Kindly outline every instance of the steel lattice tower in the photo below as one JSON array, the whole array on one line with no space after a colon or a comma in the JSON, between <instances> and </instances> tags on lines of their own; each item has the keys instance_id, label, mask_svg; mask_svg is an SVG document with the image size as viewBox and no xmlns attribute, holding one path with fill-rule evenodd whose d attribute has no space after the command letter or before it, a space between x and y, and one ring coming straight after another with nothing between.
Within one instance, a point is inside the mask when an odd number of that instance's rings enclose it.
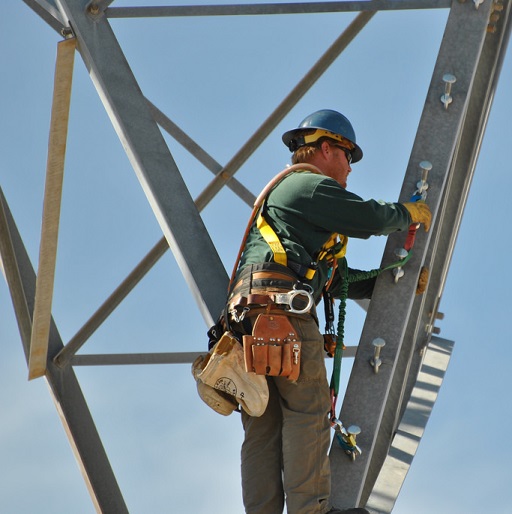
<instances>
[{"instance_id":1,"label":"steel lattice tower","mask_svg":"<svg viewBox=\"0 0 512 514\"><path fill-rule=\"evenodd\" d=\"M142 353L80 355L78 351L170 247L206 326L214 322L224 303L228 274L200 214L225 186L250 207L255 197L234 175L355 38L364 36L364 27L377 12L410 9L445 9L449 14L398 201L408 201L422 177L429 184L428 201L436 222L429 233L417 236L414 255L400 281L400 295L394 294L396 282L380 279L369 305L359 347L349 349L355 360L339 418L356 421L364 427L357 443L366 450L353 463L338 451L331 451L334 483L343 481L346 487L333 489L336 506L366 505L377 512L391 512L429 415L419 415L409 404L410 397L429 393L418 385L429 381L429 369L444 373L453 343L436 336L438 309L510 33L511 0L390 0L151 7L118 7L110 0L24 0L56 33L58 52L38 269L36 273L3 192L0 215L0 253L3 270L10 291L31 378L46 376L97 511L118 514L128 511L73 367L78 366L146 364L192 362L198 352ZM311 15L331 12L358 13L342 33L225 165L221 165L144 95L110 23L115 18L185 18L201 16ZM162 232L163 236L67 344L63 342L52 317L52 301L73 60L82 58ZM194 200L161 131L174 139L215 176ZM398 235L392 235L385 246L383 264L396 260L395 249L404 244ZM428 266L431 275L425 295L414 295L421 267ZM374 340L386 341L381 357L387 364L378 368L368 364L376 358ZM398 430L402 424L416 427L407 438L406 428ZM397 450L407 454L407 459L396 459ZM433 404L438 385L431 390Z\"/></svg>"}]
</instances>

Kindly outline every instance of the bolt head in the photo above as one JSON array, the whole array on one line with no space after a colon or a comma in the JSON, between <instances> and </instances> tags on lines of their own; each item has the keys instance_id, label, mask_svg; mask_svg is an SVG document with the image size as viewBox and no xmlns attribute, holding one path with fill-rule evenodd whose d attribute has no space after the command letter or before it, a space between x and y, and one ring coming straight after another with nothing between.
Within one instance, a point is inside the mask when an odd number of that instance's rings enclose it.
<instances>
[{"instance_id":1,"label":"bolt head","mask_svg":"<svg viewBox=\"0 0 512 514\"><path fill-rule=\"evenodd\" d=\"M385 346L385 341L383 338L377 337L379 338L375 338L372 342L372 345L377 348L381 348Z\"/></svg>"},{"instance_id":2,"label":"bolt head","mask_svg":"<svg viewBox=\"0 0 512 514\"><path fill-rule=\"evenodd\" d=\"M402 260L406 258L408 254L407 250L404 249L406 248L396 248L394 254L401 260Z\"/></svg>"},{"instance_id":3,"label":"bolt head","mask_svg":"<svg viewBox=\"0 0 512 514\"><path fill-rule=\"evenodd\" d=\"M348 434L356 436L360 434L361 432L361 430L359 426L355 425L352 425L347 428L347 430Z\"/></svg>"},{"instance_id":4,"label":"bolt head","mask_svg":"<svg viewBox=\"0 0 512 514\"><path fill-rule=\"evenodd\" d=\"M448 73L444 75L443 76L443 80L444 82L452 84L456 82L456 77L452 74Z\"/></svg>"},{"instance_id":5,"label":"bolt head","mask_svg":"<svg viewBox=\"0 0 512 514\"><path fill-rule=\"evenodd\" d=\"M432 164L430 161L424 160L419 163L419 165L422 170L429 171L432 169Z\"/></svg>"}]
</instances>

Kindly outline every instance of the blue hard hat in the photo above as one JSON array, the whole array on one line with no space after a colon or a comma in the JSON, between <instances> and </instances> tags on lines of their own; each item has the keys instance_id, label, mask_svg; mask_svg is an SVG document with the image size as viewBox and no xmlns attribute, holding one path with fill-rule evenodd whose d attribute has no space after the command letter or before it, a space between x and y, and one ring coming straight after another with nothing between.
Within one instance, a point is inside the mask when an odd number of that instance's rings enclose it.
<instances>
[{"instance_id":1,"label":"blue hard hat","mask_svg":"<svg viewBox=\"0 0 512 514\"><path fill-rule=\"evenodd\" d=\"M313 143L322 137L328 137L341 142L351 152L353 164L362 159L363 153L361 149L356 143L356 138L354 130L349 120L343 115L335 110L323 109L316 112L306 117L300 124L298 128L285 132L282 137L284 144L293 152L302 146Z\"/></svg>"}]
</instances>

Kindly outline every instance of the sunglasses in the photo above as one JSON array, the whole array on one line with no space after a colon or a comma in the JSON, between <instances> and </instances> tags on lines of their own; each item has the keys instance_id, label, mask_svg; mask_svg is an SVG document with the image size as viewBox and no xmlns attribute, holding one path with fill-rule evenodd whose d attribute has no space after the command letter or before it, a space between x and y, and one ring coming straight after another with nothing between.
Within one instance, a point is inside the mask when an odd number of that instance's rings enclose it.
<instances>
[{"instance_id":1,"label":"sunglasses","mask_svg":"<svg viewBox=\"0 0 512 514\"><path fill-rule=\"evenodd\" d=\"M350 165L352 161L352 155L349 149L340 145L335 144L332 146L334 146L342 150L345 154L348 164Z\"/></svg>"}]
</instances>

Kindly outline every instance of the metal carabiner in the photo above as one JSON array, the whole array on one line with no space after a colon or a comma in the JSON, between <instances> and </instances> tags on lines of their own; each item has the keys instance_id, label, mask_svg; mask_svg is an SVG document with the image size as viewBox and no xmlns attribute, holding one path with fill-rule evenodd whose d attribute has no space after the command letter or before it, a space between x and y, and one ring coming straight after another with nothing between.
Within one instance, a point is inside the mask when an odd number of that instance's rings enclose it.
<instances>
[{"instance_id":1,"label":"metal carabiner","mask_svg":"<svg viewBox=\"0 0 512 514\"><path fill-rule=\"evenodd\" d=\"M248 307L244 307L240 315L238 313L235 307L230 312L231 315L235 323L239 323L243 321L244 320L246 313L251 309Z\"/></svg>"},{"instance_id":2,"label":"metal carabiner","mask_svg":"<svg viewBox=\"0 0 512 514\"><path fill-rule=\"evenodd\" d=\"M314 302L312 294L310 291L303 289L295 289L295 285L293 290L286 293L277 293L274 295L274 299L277 304L283 304L288 306L288 312L296 314L303 314L308 313L313 306ZM296 309L293 305L293 300L298 296L305 296L308 301L307 305L302 309Z\"/></svg>"}]
</instances>

